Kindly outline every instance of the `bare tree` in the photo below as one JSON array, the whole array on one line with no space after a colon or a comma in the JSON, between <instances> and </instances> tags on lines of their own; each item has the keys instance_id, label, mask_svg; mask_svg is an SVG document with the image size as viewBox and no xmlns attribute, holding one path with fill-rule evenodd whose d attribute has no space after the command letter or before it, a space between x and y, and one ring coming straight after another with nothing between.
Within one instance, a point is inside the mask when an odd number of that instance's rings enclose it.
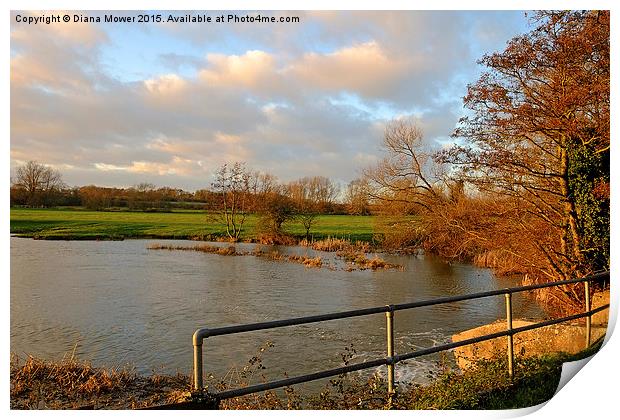
<instances>
[{"instance_id":1,"label":"bare tree","mask_svg":"<svg viewBox=\"0 0 620 420\"><path fill-rule=\"evenodd\" d=\"M328 178L323 176L315 176L308 179L308 198L318 204L320 213L326 213L331 211L340 191L340 186Z\"/></svg>"},{"instance_id":2,"label":"bare tree","mask_svg":"<svg viewBox=\"0 0 620 420\"><path fill-rule=\"evenodd\" d=\"M249 209L254 212L260 212L269 196L278 191L279 186L277 177L271 174L255 171L250 174L249 183L249 188L250 194L248 206Z\"/></svg>"},{"instance_id":3,"label":"bare tree","mask_svg":"<svg viewBox=\"0 0 620 420\"><path fill-rule=\"evenodd\" d=\"M221 220L226 226L226 232L230 239L234 241L238 241L243 229L243 225L247 216L251 176L246 168L244 163L236 162L231 165L227 163L223 164L218 170L215 175L215 180L211 185L220 198L220 208L219 215Z\"/></svg>"},{"instance_id":4,"label":"bare tree","mask_svg":"<svg viewBox=\"0 0 620 420\"><path fill-rule=\"evenodd\" d=\"M309 238L310 231L315 222L318 214L327 212L333 205L339 192L339 187L328 178L320 176L301 178L288 184L286 189L289 197L294 204L296 212L296 217L302 224L306 231L306 238Z\"/></svg>"},{"instance_id":5,"label":"bare tree","mask_svg":"<svg viewBox=\"0 0 620 420\"><path fill-rule=\"evenodd\" d=\"M17 168L15 177L12 183L13 187L24 190L26 197L26 203L30 206L47 206L51 205L54 194L58 193L65 185L63 181L60 172L45 165L37 163L36 161L30 161L25 164Z\"/></svg>"},{"instance_id":6,"label":"bare tree","mask_svg":"<svg viewBox=\"0 0 620 420\"><path fill-rule=\"evenodd\" d=\"M318 214L319 208L318 203L313 200L311 196L309 184L310 184L310 178L302 178L288 184L287 189L287 193L294 204L296 212L296 219L300 221L306 231L306 239L309 239L310 230Z\"/></svg>"},{"instance_id":7,"label":"bare tree","mask_svg":"<svg viewBox=\"0 0 620 420\"><path fill-rule=\"evenodd\" d=\"M428 211L432 207L431 203L439 197L444 180L442 167L434 161L433 154L423 142L423 132L416 121L410 120L394 120L386 126L383 142L386 157L376 165L365 169L363 173L369 184L368 193L369 197L387 206L400 206L407 213L411 212Z\"/></svg>"},{"instance_id":8,"label":"bare tree","mask_svg":"<svg viewBox=\"0 0 620 420\"><path fill-rule=\"evenodd\" d=\"M366 215L370 214L370 208L369 197L370 189L368 180L362 178L360 179L355 179L348 184L345 195L345 201L348 213L354 215Z\"/></svg>"}]
</instances>

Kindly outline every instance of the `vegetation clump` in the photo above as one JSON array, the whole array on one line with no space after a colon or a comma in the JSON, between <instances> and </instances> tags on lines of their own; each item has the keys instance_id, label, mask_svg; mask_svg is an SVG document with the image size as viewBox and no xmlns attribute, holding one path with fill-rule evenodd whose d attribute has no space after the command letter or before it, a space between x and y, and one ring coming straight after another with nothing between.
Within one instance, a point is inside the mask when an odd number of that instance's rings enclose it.
<instances>
[{"instance_id":1,"label":"vegetation clump","mask_svg":"<svg viewBox=\"0 0 620 420\"><path fill-rule=\"evenodd\" d=\"M306 257L302 257L303 259L302 264L307 267L321 267L323 264L322 258L319 256L317 256L313 258Z\"/></svg>"},{"instance_id":2,"label":"vegetation clump","mask_svg":"<svg viewBox=\"0 0 620 420\"><path fill-rule=\"evenodd\" d=\"M295 238L282 232L275 233L265 232L261 232L256 239L258 243L265 245L279 245L292 246L296 244Z\"/></svg>"},{"instance_id":3,"label":"vegetation clump","mask_svg":"<svg viewBox=\"0 0 620 420\"><path fill-rule=\"evenodd\" d=\"M291 254L292 255L283 254L276 250L270 252L266 252L260 249L256 249L251 255L268 259L275 261L285 261L297 263L301 264L307 267L315 267L319 268L323 266L323 259L319 256L313 257L313 258L306 256Z\"/></svg>"},{"instance_id":4,"label":"vegetation clump","mask_svg":"<svg viewBox=\"0 0 620 420\"><path fill-rule=\"evenodd\" d=\"M345 251L338 251L336 255L352 265L347 268L350 272L355 267L362 270L371 269L371 270L386 269L397 269L404 270L403 266L396 264L392 264L385 261L376 255L370 259L362 252L357 252L349 250Z\"/></svg>"}]
</instances>

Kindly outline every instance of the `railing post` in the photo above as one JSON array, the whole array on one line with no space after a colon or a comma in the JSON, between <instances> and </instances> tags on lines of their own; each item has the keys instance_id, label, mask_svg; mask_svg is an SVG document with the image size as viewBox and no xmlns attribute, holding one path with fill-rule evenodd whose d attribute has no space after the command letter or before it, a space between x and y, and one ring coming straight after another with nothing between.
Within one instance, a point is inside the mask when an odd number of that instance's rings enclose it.
<instances>
[{"instance_id":1,"label":"railing post","mask_svg":"<svg viewBox=\"0 0 620 420\"><path fill-rule=\"evenodd\" d=\"M506 293L505 296L506 307L507 323L507 330L511 332L507 336L507 342L508 364L508 373L510 378L513 379L514 369L513 371L514 365L513 336L512 331L513 326L512 323L512 293Z\"/></svg>"},{"instance_id":2,"label":"railing post","mask_svg":"<svg viewBox=\"0 0 620 420\"><path fill-rule=\"evenodd\" d=\"M387 345L387 358L394 358L394 328L393 324L394 320L394 311L392 306L388 306L388 310L386 313L386 323ZM388 397L390 401L395 392L394 389L394 363L392 362L387 365L388 373L387 377L388 385Z\"/></svg>"},{"instance_id":3,"label":"railing post","mask_svg":"<svg viewBox=\"0 0 620 420\"><path fill-rule=\"evenodd\" d=\"M590 286L589 281L585 281L584 285L585 289L585 300L586 312L589 312L591 309L590 290ZM591 315L586 316L586 348L590 347L591 339Z\"/></svg>"},{"instance_id":4,"label":"railing post","mask_svg":"<svg viewBox=\"0 0 620 420\"><path fill-rule=\"evenodd\" d=\"M194 352L193 356L194 362L194 391L201 393L203 392L203 370L202 347L203 338L200 334L198 329L193 336L193 346Z\"/></svg>"}]
</instances>

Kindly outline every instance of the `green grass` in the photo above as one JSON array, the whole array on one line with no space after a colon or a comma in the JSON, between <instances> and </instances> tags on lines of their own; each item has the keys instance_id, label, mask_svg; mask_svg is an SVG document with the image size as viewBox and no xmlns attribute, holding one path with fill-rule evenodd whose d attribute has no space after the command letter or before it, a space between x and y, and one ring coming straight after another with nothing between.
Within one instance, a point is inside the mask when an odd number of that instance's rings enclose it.
<instances>
[{"instance_id":1,"label":"green grass","mask_svg":"<svg viewBox=\"0 0 620 420\"><path fill-rule=\"evenodd\" d=\"M100 212L73 208L61 209L33 209L11 208L10 231L12 235L45 239L113 239L136 238L169 238L180 239L197 238L212 239L226 236L224 225L202 211L182 210L164 213L157 213L118 211ZM371 241L373 236L374 216L320 215L317 219L310 233L316 240L329 236L355 240ZM248 215L241 240L252 240L256 235L257 215ZM288 234L300 237L306 235L303 226L297 222L287 222L284 227Z\"/></svg>"},{"instance_id":2,"label":"green grass","mask_svg":"<svg viewBox=\"0 0 620 420\"><path fill-rule=\"evenodd\" d=\"M425 387L414 388L402 396L402 407L409 409L480 409L491 410L531 407L547 401L553 397L559 383L563 363L583 359L596 353L602 345L602 338L589 348L577 354L558 353L535 357L516 358L514 379L510 380L507 374L507 358L500 355L496 358L489 360L479 360L475 368L463 373L448 371L436 376L431 384Z\"/></svg>"}]
</instances>

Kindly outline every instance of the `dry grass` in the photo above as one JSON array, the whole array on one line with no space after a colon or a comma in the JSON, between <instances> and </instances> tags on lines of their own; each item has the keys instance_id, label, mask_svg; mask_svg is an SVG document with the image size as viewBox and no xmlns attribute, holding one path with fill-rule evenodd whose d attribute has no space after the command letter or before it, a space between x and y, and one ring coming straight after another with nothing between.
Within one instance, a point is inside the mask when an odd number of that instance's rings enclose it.
<instances>
[{"instance_id":1,"label":"dry grass","mask_svg":"<svg viewBox=\"0 0 620 420\"><path fill-rule=\"evenodd\" d=\"M585 288L583 284L579 284L566 285L555 287L537 289L529 292L534 296L536 300L542 304L548 312L554 316L566 316L576 314L584 311L584 306L578 303L585 301ZM553 281L553 279L538 278L535 276L526 274L523 278L522 283L525 286Z\"/></svg>"},{"instance_id":2,"label":"dry grass","mask_svg":"<svg viewBox=\"0 0 620 420\"><path fill-rule=\"evenodd\" d=\"M281 254L277 251L273 251L269 253L264 252L259 248L251 252L238 252L234 246L222 247L212 246L204 244L192 246L184 246L155 244L151 244L146 248L152 250L184 250L195 251L226 256L252 256L269 259L274 261L278 261L298 263L308 267L322 268L324 264L320 256L314 257L313 258L306 256Z\"/></svg>"},{"instance_id":3,"label":"dry grass","mask_svg":"<svg viewBox=\"0 0 620 420\"><path fill-rule=\"evenodd\" d=\"M17 357L13 358L11 367L12 393L18 394L26 390L29 384L42 380L46 380L81 396L87 396L99 393L112 392L135 380L135 376L132 372L125 369L96 369L87 363L82 363L72 359L55 363L46 362L30 356L20 368L16 367L19 363Z\"/></svg>"},{"instance_id":4,"label":"dry grass","mask_svg":"<svg viewBox=\"0 0 620 420\"><path fill-rule=\"evenodd\" d=\"M156 404L176 402L188 395L190 383L189 377L182 375L171 376L153 375L149 377L138 377L132 368L95 368L89 363L76 360L72 357L58 362L45 361L31 356L27 357L23 364L16 355L12 353L10 369L10 409L64 409L87 408L110 408L123 409L138 408Z\"/></svg>"}]
</instances>

